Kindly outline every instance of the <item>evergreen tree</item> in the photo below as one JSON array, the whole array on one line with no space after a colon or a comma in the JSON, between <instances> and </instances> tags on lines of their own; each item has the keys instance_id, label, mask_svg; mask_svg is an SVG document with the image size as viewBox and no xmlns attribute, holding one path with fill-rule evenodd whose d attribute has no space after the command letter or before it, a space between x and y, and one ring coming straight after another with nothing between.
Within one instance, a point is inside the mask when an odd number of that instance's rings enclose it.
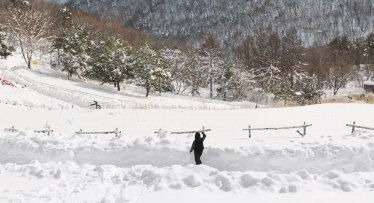
<instances>
[{"instance_id":1,"label":"evergreen tree","mask_svg":"<svg viewBox=\"0 0 374 203\"><path fill-rule=\"evenodd\" d=\"M230 95L232 95L233 99L236 99L241 100L247 97L248 93L255 88L255 82L256 84L255 78L256 76L250 71L246 71L241 68L232 68L232 76L231 76L229 81L228 82L228 91Z\"/></svg>"},{"instance_id":2,"label":"evergreen tree","mask_svg":"<svg viewBox=\"0 0 374 203\"><path fill-rule=\"evenodd\" d=\"M6 34L2 31L1 26L0 24L0 56L5 58L6 60L8 56L11 56L12 52L16 51L15 50L12 46L8 45L5 40L6 40Z\"/></svg>"},{"instance_id":3,"label":"evergreen tree","mask_svg":"<svg viewBox=\"0 0 374 203\"><path fill-rule=\"evenodd\" d=\"M186 81L187 80L186 73L188 57L179 50L177 49L172 49L166 48L168 49L163 49L161 52L162 57L167 61L170 66L170 69L173 80L173 92L177 94L179 94L183 93L186 89L187 88Z\"/></svg>"},{"instance_id":4,"label":"evergreen tree","mask_svg":"<svg viewBox=\"0 0 374 203\"><path fill-rule=\"evenodd\" d=\"M147 98L151 90L158 90L160 94L164 86L170 87L171 81L171 75L169 67L167 61L162 58L161 54L154 50L150 48L149 44L142 44L137 50L135 54L136 75L139 80L146 90L146 96Z\"/></svg>"},{"instance_id":5,"label":"evergreen tree","mask_svg":"<svg viewBox=\"0 0 374 203\"><path fill-rule=\"evenodd\" d=\"M63 30L62 36L55 39L53 43L55 47L59 47L62 48L63 52L60 57L63 67L62 71L66 71L68 74L68 80L74 73L79 75L79 71L82 73L86 71L89 68L90 54L92 47L92 43L89 37L88 31L86 27L77 25L74 25L70 27Z\"/></svg>"},{"instance_id":6,"label":"evergreen tree","mask_svg":"<svg viewBox=\"0 0 374 203\"><path fill-rule=\"evenodd\" d=\"M232 82L232 78L234 74L234 72L233 68L234 68L233 64L224 64L226 65L222 66L222 71L221 69L220 73L217 78L217 82L219 85L219 87L217 89L217 96L218 98L222 98L225 102L227 100L228 92L230 89L230 82Z\"/></svg>"},{"instance_id":7,"label":"evergreen tree","mask_svg":"<svg viewBox=\"0 0 374 203\"><path fill-rule=\"evenodd\" d=\"M91 62L92 68L89 72L90 75L100 79L104 83L113 82L115 87L120 91L120 87L119 83L123 82L125 79L129 79L134 77L133 63L134 63L133 57L131 55L130 48L121 40L114 37L109 37L106 41L101 43L100 45L96 46L92 54L92 60Z\"/></svg>"},{"instance_id":8,"label":"evergreen tree","mask_svg":"<svg viewBox=\"0 0 374 203\"><path fill-rule=\"evenodd\" d=\"M192 96L196 96L197 95L201 96L199 92L199 88L204 86L206 79L205 75L206 71L203 68L201 64L201 57L194 52L190 52L188 55L183 73L185 78L184 83L185 86L190 88L190 92Z\"/></svg>"},{"instance_id":9,"label":"evergreen tree","mask_svg":"<svg viewBox=\"0 0 374 203\"><path fill-rule=\"evenodd\" d=\"M53 51L57 50L57 64L54 65L60 66L60 51L63 50L64 46L64 31L71 28L73 24L72 19L72 15L67 7L62 7L60 10L59 14L57 17L57 21L62 29L60 29L58 36L53 40L53 44L52 45Z\"/></svg>"},{"instance_id":10,"label":"evergreen tree","mask_svg":"<svg viewBox=\"0 0 374 203\"><path fill-rule=\"evenodd\" d=\"M370 33L367 37L365 41L365 54L367 58L367 59L366 63L369 64L374 64L374 33Z\"/></svg>"},{"instance_id":11,"label":"evergreen tree","mask_svg":"<svg viewBox=\"0 0 374 203\"><path fill-rule=\"evenodd\" d=\"M207 75L207 79L206 84L210 85L209 86L210 94L210 98L213 98L213 83L216 82L220 70L224 64L220 57L220 51L219 46L216 40L213 36L213 35L209 34L202 45L200 52L202 58L201 58L203 70L204 68Z\"/></svg>"},{"instance_id":12,"label":"evergreen tree","mask_svg":"<svg viewBox=\"0 0 374 203\"><path fill-rule=\"evenodd\" d=\"M303 81L303 85L302 86L301 91L295 93L295 98L299 105L305 105L314 103L318 103L322 102L320 100L321 96L325 93L321 90L319 90L317 89L318 83L318 78L315 76L308 78Z\"/></svg>"}]
</instances>

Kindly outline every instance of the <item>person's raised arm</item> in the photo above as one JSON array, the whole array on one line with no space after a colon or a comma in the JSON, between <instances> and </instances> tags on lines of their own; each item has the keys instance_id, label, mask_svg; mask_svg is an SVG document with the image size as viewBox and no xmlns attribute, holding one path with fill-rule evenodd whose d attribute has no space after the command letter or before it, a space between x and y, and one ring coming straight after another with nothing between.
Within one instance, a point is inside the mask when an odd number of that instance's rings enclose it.
<instances>
[{"instance_id":1,"label":"person's raised arm","mask_svg":"<svg viewBox=\"0 0 374 203\"><path fill-rule=\"evenodd\" d=\"M206 136L207 135L203 132L201 132L203 135L202 140L205 140Z\"/></svg>"}]
</instances>

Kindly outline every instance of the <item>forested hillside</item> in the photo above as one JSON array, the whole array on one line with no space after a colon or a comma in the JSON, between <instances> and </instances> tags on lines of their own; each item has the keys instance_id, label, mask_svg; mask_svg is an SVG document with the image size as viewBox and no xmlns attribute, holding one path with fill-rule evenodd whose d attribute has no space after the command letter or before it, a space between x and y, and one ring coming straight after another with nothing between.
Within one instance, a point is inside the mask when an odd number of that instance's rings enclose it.
<instances>
[{"instance_id":1,"label":"forested hillside","mask_svg":"<svg viewBox=\"0 0 374 203\"><path fill-rule=\"evenodd\" d=\"M109 0L105 1L99 0L70 0L67 5L79 8L98 16L113 15L128 27L153 33L159 36L168 37L174 36L187 41L195 48L200 44L208 32L214 35L227 54L233 48L240 44L246 36L261 28L267 31L276 31L280 33L293 27L297 29L299 36L306 45L311 45L315 43L321 45L329 43L336 37L345 35L353 38L364 37L373 30L374 1L370 0L228 0Z\"/></svg>"},{"instance_id":2,"label":"forested hillside","mask_svg":"<svg viewBox=\"0 0 374 203\"><path fill-rule=\"evenodd\" d=\"M120 91L121 83L130 83L144 87L147 97L151 91L163 92L170 91L176 94L199 96L202 89L208 89L210 98L226 100L243 100L253 93L265 98L271 94L274 101L295 101L301 105L321 102L322 89L331 89L335 95L349 83L362 86L365 81L374 79L374 39L373 26L371 21L372 1L333 1L329 0L311 1L193 1L82 1L71 1L66 4L70 6L61 5L65 1L49 0L60 5L39 0L5 0L0 2L0 32L0 56L6 58L17 50L21 53L27 67L31 69L36 53L43 55L49 54L51 66L65 72L68 78L77 76L82 79L91 79L113 84ZM78 8L85 10L92 14L88 14Z\"/></svg>"}]
</instances>

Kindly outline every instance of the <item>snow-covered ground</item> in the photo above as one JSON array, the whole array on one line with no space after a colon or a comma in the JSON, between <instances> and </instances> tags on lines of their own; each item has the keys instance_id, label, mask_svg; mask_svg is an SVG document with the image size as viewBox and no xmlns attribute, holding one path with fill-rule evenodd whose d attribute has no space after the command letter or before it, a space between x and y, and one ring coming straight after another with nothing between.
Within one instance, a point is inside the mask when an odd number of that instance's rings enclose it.
<instances>
[{"instance_id":1,"label":"snow-covered ground","mask_svg":"<svg viewBox=\"0 0 374 203\"><path fill-rule=\"evenodd\" d=\"M201 101L179 97L153 95L147 99L135 90L126 90L118 93L109 87L86 82L68 81L50 69L42 69L37 73L23 69L10 70L17 65L16 56L8 61L0 60L0 76L27 86L26 90L0 86L0 202L49 202L53 203L64 202L111 202L115 203L130 202L138 203L153 202L279 202L341 202L372 202L374 198L374 131L358 129L351 135L351 128L346 126L354 121L363 126L374 127L372 120L374 105L364 104L328 104L287 108L240 109L240 104L205 100ZM198 130L204 127L213 130L208 132L202 159L203 165L195 166L193 156L188 153L193 139L193 134L170 134L176 131ZM248 131L243 131L249 124L253 128L303 125L304 121L312 126L307 128L306 137L302 137L294 130L252 131L252 138L248 138ZM122 131L116 138L114 134L99 134L95 135L77 134L80 129L84 132L112 131L116 128ZM92 102L92 97L99 99L107 107L99 110L89 109L87 103ZM53 131L50 136L33 131L43 129L49 125ZM12 126L16 128L16 132L2 131Z\"/></svg>"}]
</instances>

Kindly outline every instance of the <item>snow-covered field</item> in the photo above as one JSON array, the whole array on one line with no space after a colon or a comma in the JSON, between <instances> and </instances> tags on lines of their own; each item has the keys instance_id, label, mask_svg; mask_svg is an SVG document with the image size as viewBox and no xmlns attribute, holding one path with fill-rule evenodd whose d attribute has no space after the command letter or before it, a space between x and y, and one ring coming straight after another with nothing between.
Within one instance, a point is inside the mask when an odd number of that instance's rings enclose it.
<instances>
[{"instance_id":1,"label":"snow-covered field","mask_svg":"<svg viewBox=\"0 0 374 203\"><path fill-rule=\"evenodd\" d=\"M141 92L127 89L118 93L109 87L91 83L67 80L46 68L38 73L23 69L11 69L19 64L16 56L7 61L0 59L0 76L28 87L23 89L0 86L0 202L49 202L53 203L64 202L107 202L119 203L126 202L217 202L304 202L374 202L374 131L358 130L351 134L351 128L344 126L356 121L358 125L374 127L372 119L374 105L364 104L327 104L302 107L280 108L240 109L241 103L227 103L205 100L184 99L179 97L152 95L146 100ZM203 165L195 166L193 157L188 153L193 139L193 134L171 134L173 131L200 130L203 126L213 130L208 132L202 159ZM243 128L277 127L301 125L305 122L314 126L307 128L306 136L302 137L293 129L288 130L252 131L252 138L248 138L248 132ZM116 128L122 132L116 137L112 134L100 134L94 135L76 134L81 128L83 132L112 131ZM98 110L90 109L88 105L93 98L101 101L105 108ZM47 124L53 131L50 136L33 131L43 129ZM16 128L16 132L2 131L12 126Z\"/></svg>"}]
</instances>

